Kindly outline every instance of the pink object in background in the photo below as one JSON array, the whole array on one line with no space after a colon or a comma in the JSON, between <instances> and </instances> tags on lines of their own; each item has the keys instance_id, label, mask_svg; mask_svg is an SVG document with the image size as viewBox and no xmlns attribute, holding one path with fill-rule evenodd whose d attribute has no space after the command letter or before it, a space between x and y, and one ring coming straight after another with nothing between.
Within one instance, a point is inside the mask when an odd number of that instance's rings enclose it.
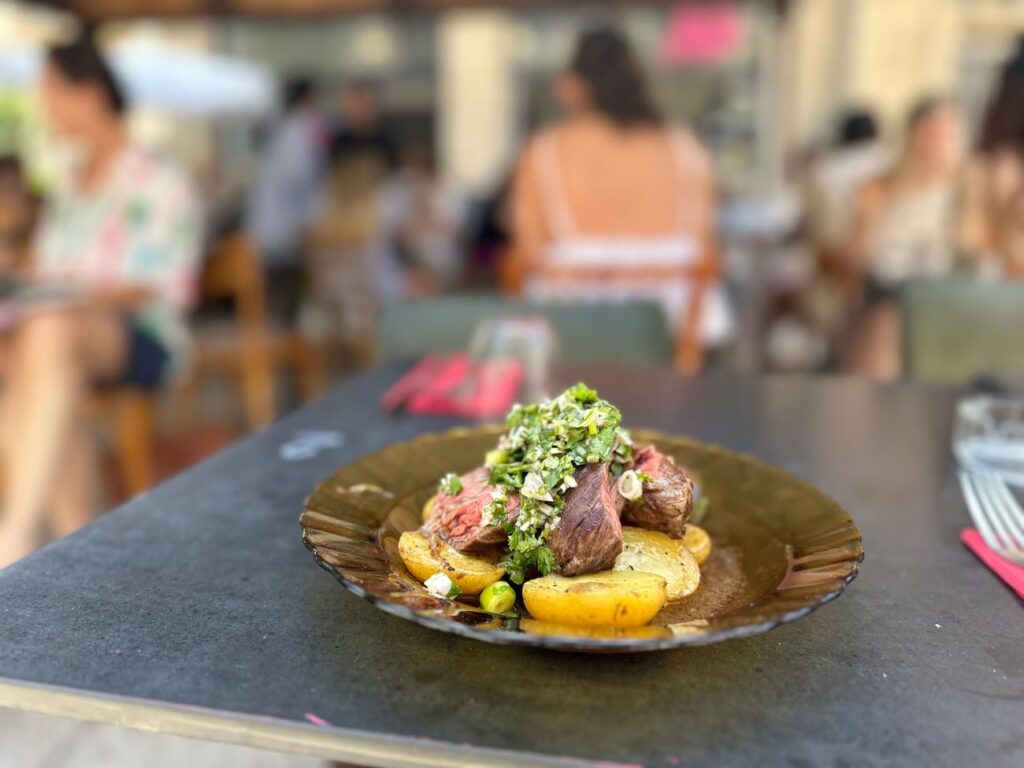
<instances>
[{"instance_id":1,"label":"pink object in background","mask_svg":"<svg viewBox=\"0 0 1024 768\"><path fill-rule=\"evenodd\" d=\"M720 63L734 53L741 43L743 34L743 18L738 6L730 0L719 0L715 2L684 2L674 6L659 52L662 63L670 65L689 64L700 64L707 65Z\"/></svg>"},{"instance_id":2,"label":"pink object in background","mask_svg":"<svg viewBox=\"0 0 1024 768\"><path fill-rule=\"evenodd\" d=\"M1024 567L1013 564L998 555L986 545L979 533L973 529L964 529L961 533L961 540L982 562L1011 588L1020 598L1024 600Z\"/></svg>"},{"instance_id":3,"label":"pink object in background","mask_svg":"<svg viewBox=\"0 0 1024 768\"><path fill-rule=\"evenodd\" d=\"M523 379L523 364L517 360L488 360L473 364L466 354L442 357L430 355L423 359L382 396L381 405L387 410L394 410L404 404L408 413L457 416L482 419L503 417L517 398Z\"/></svg>"}]
</instances>

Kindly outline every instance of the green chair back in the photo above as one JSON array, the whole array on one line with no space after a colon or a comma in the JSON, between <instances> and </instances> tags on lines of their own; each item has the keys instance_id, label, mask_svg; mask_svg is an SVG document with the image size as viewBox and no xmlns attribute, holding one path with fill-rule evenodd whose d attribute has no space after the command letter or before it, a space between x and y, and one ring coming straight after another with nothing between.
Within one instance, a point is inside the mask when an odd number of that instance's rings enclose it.
<instances>
[{"instance_id":1,"label":"green chair back","mask_svg":"<svg viewBox=\"0 0 1024 768\"><path fill-rule=\"evenodd\" d=\"M589 303L535 303L515 301L495 296L458 295L390 304L384 307L378 319L377 337L378 357L383 360L418 358L430 352L453 352L466 350L471 335L480 322L487 319L523 315L541 315L547 319L559 338L559 361L570 363L611 363L625 365L669 365L673 359L673 343L660 307L653 303L635 302L605 304Z\"/></svg>"},{"instance_id":2,"label":"green chair back","mask_svg":"<svg viewBox=\"0 0 1024 768\"><path fill-rule=\"evenodd\" d=\"M1014 376L1024 374L1024 282L945 278L914 281L908 285L903 297L903 346L904 368L907 376L929 381L962 384L983 373Z\"/></svg>"}]
</instances>

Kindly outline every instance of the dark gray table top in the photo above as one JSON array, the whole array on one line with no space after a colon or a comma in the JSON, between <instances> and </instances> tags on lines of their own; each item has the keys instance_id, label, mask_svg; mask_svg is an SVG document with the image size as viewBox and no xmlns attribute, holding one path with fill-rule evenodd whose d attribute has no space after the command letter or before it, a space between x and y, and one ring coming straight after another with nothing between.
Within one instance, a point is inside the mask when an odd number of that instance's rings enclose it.
<instances>
[{"instance_id":1,"label":"dark gray table top","mask_svg":"<svg viewBox=\"0 0 1024 768\"><path fill-rule=\"evenodd\" d=\"M719 765L1024 764L1024 612L1020 603L960 545L956 534L967 521L947 456L953 393L907 386L878 387L841 379L680 378L667 372L641 376L592 371L586 378L625 411L627 423L683 433L757 455L815 483L846 506L862 529L867 556L861 575L839 600L806 618L764 635L717 645L637 656L579 656L492 646L440 634L384 614L344 590L316 565L301 543L296 519L306 493L335 466L387 444L446 426L445 420L381 416L375 399L400 370L392 366L358 378L326 398L0 574L0 704L381 764L475 764L597 760L642 765ZM345 444L292 464L279 459L280 446L309 428L339 430Z\"/></svg>"}]
</instances>

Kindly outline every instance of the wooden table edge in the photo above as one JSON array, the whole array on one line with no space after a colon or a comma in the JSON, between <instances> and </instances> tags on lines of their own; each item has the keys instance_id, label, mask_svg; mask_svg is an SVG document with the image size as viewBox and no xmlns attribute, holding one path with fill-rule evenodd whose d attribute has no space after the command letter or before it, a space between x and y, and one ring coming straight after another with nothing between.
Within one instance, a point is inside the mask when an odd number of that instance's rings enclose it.
<instances>
[{"instance_id":1,"label":"wooden table edge","mask_svg":"<svg viewBox=\"0 0 1024 768\"><path fill-rule=\"evenodd\" d=\"M576 758L560 758L418 738L384 735L352 729L306 724L274 718L223 712L124 696L84 692L76 689L21 681L0 677L0 708L9 708L145 731L307 756L366 766L389 768L468 766L537 766L567 768L573 766L615 768L616 763L598 762Z\"/></svg>"}]
</instances>

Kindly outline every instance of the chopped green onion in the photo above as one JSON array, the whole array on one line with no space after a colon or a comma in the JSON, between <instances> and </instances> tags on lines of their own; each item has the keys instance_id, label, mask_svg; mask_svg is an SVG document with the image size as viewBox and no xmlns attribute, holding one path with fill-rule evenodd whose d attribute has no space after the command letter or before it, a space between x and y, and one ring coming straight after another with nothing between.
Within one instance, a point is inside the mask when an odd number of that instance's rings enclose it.
<instances>
[{"instance_id":1,"label":"chopped green onion","mask_svg":"<svg viewBox=\"0 0 1024 768\"><path fill-rule=\"evenodd\" d=\"M481 608L489 613L502 614L507 613L514 605L517 597L514 589L507 583L503 581L497 581L486 587L480 596L479 600Z\"/></svg>"},{"instance_id":2,"label":"chopped green onion","mask_svg":"<svg viewBox=\"0 0 1024 768\"><path fill-rule=\"evenodd\" d=\"M439 490L451 496L456 496L463 490L463 486L459 476L452 472L448 472L439 483Z\"/></svg>"},{"instance_id":3,"label":"chopped green onion","mask_svg":"<svg viewBox=\"0 0 1024 768\"><path fill-rule=\"evenodd\" d=\"M635 471L631 470L627 470L621 476L618 481L617 486L618 493L624 498L629 501L636 501L642 497L642 482Z\"/></svg>"},{"instance_id":4,"label":"chopped green onion","mask_svg":"<svg viewBox=\"0 0 1024 768\"><path fill-rule=\"evenodd\" d=\"M429 593L438 597L447 598L453 598L457 597L461 594L461 590L457 584L446 574L439 572L429 577L424 583L424 585Z\"/></svg>"},{"instance_id":5,"label":"chopped green onion","mask_svg":"<svg viewBox=\"0 0 1024 768\"><path fill-rule=\"evenodd\" d=\"M505 463L508 457L507 451L500 449L494 449L487 452L485 456L485 466L492 467Z\"/></svg>"}]
</instances>

